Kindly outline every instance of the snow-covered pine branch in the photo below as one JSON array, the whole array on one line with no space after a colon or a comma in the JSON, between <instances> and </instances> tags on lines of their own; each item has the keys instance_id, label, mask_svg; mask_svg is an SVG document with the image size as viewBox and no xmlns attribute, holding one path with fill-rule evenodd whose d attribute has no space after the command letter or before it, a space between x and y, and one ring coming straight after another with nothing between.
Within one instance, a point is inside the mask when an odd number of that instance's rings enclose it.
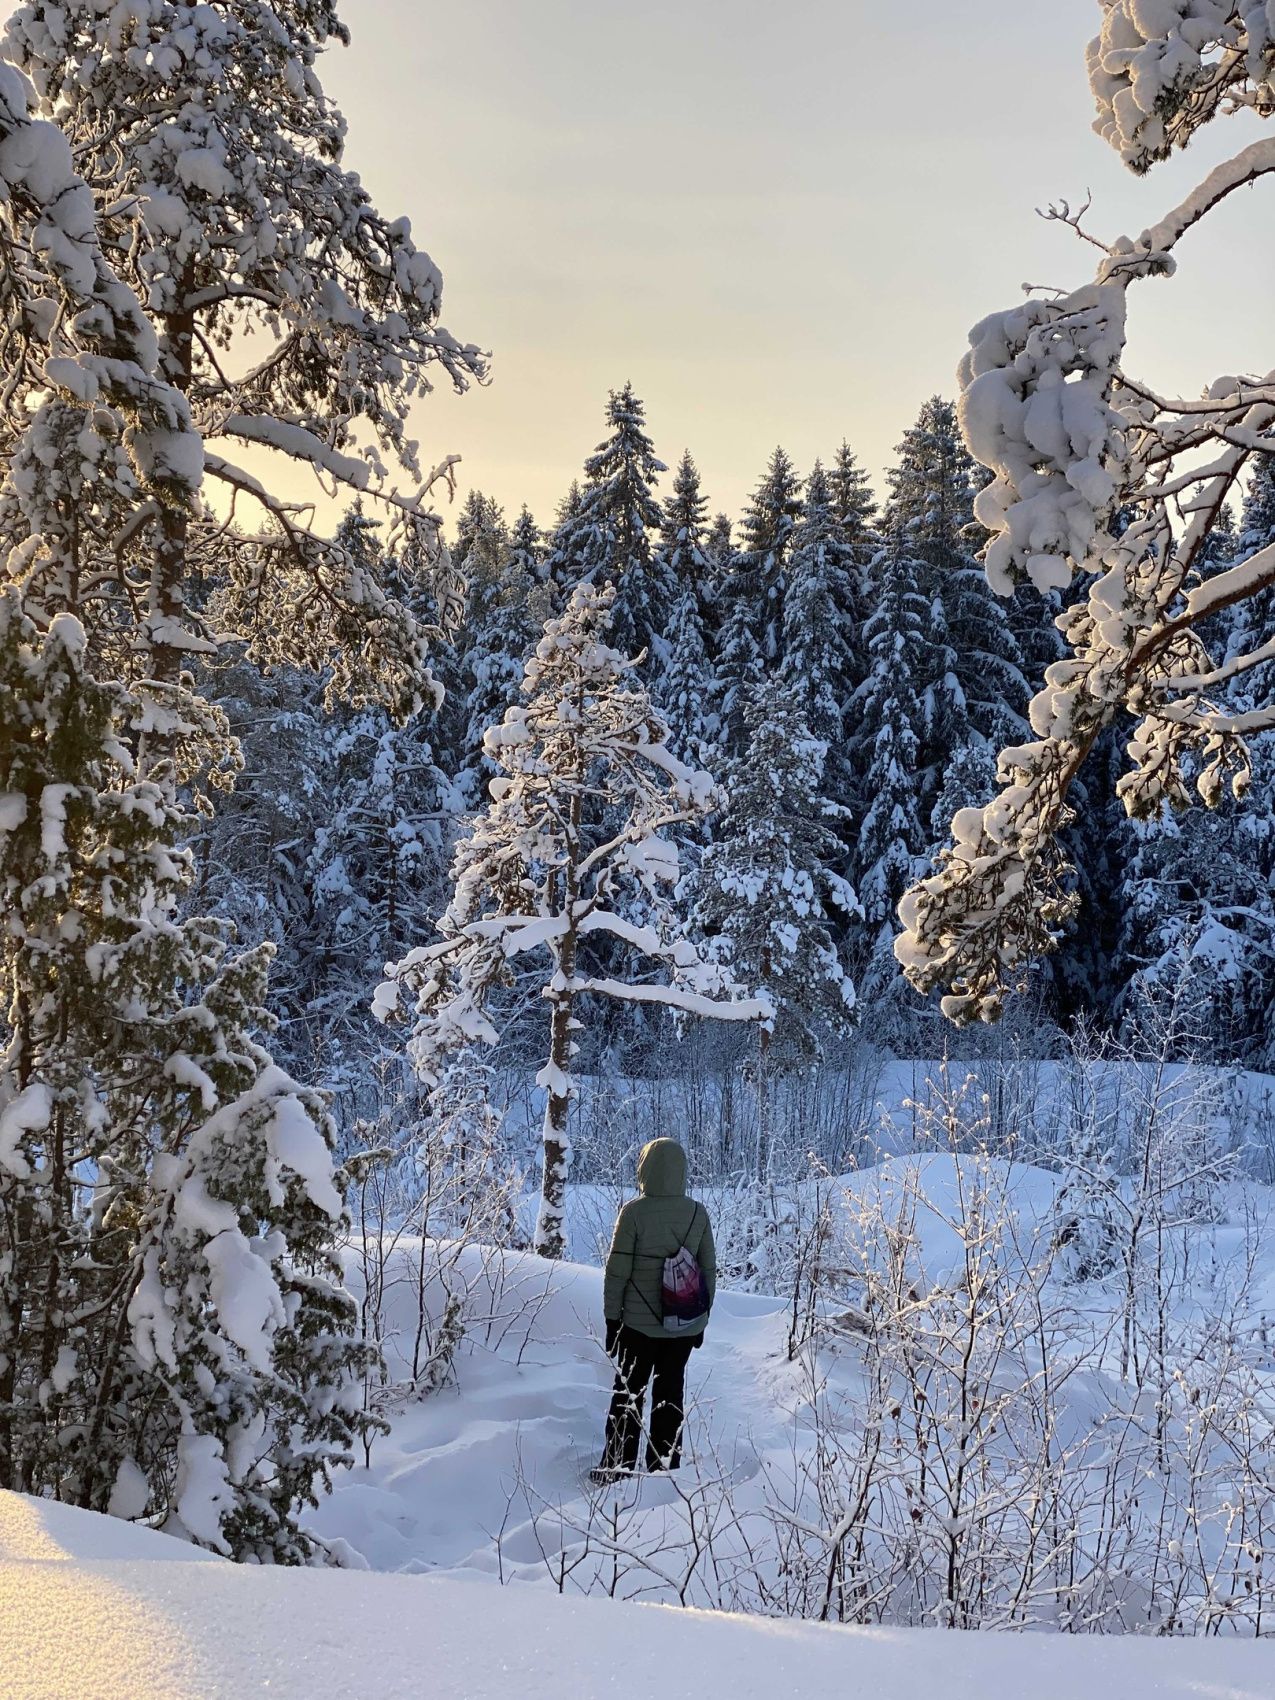
<instances>
[{"instance_id":1,"label":"snow-covered pine branch","mask_svg":"<svg viewBox=\"0 0 1275 1700\"><path fill-rule=\"evenodd\" d=\"M666 728L626 658L606 642L615 594L609 586L578 585L562 617L549 620L525 671L521 700L485 736L486 749L497 769L488 806L476 816L454 859L455 897L439 922L440 939L403 957L377 995L377 1013L409 1015L414 1025L409 1047L417 1071L436 1087L448 1056L472 1043L495 1041L492 1007L515 956L543 953L543 997L549 1005L549 1054L537 1080L546 1092L542 1197L534 1243L543 1256L560 1257L564 1252L563 1204L571 1157L568 1125L580 998L591 994L648 1002L715 1019L750 1022L774 1016L768 996L746 997L727 968L704 958L687 935L674 907L680 856L667 830L701 820L718 801L712 777L679 762L666 747ZM634 979L624 981L608 970L618 946L634 953ZM595 971L589 955L594 934L608 940L608 953Z\"/></svg>"},{"instance_id":2,"label":"snow-covered pine branch","mask_svg":"<svg viewBox=\"0 0 1275 1700\"><path fill-rule=\"evenodd\" d=\"M383 585L316 525L314 511L282 496L277 470L281 456L312 469L318 489L376 501L396 532L390 547L438 557L437 519L429 509L430 481L450 478L450 462L429 472L409 434L409 410L437 370L460 389L483 374L483 358L440 325L441 277L412 239L408 221L383 218L343 159L345 122L317 80L320 54L347 35L331 0L241 0L196 8L176 0L147 0L121 14L88 0L32 0L9 19L2 55L29 75L90 185L108 244L140 299L160 350L162 376L182 394L209 449L209 485L219 511L160 507L121 538L99 591L115 619L133 622L123 584L145 588L142 616L127 634L135 676L173 680L196 634L238 633L261 661L331 668L332 693L407 710L429 696L427 634ZM209 554L229 572L207 626L189 605L190 577L209 568ZM251 467L237 467L246 442L254 452Z\"/></svg>"},{"instance_id":3,"label":"snow-covered pine branch","mask_svg":"<svg viewBox=\"0 0 1275 1700\"><path fill-rule=\"evenodd\" d=\"M1123 712L1138 720L1128 746L1132 764L1116 788L1129 814L1142 818L1190 805L1192 789L1216 807L1227 783L1238 797L1250 783L1244 735L1275 725L1275 701L1234 713L1206 692L1217 676L1201 634L1219 610L1263 597L1275 584L1275 558L1260 552L1203 586L1209 535L1252 464L1275 451L1274 381L1221 376L1206 390L1204 403L1168 400L1124 369L1129 289L1138 281L1173 275L1175 245L1233 190L1275 171L1275 142L1264 140L1212 172L1177 208L1138 238L1107 244L1094 281L1069 294L1028 300L975 326L961 369L961 425L973 456L996 474L978 497L977 518L993 534L985 556L989 580L1004 595L1025 579L1042 592L1086 580L1088 593L1056 619L1069 653L1050 667L1029 712L1034 739L1004 750L1000 760L1001 795L983 809L960 809L937 871L905 895L896 954L918 990L947 986L944 1008L955 1020L993 1019L1030 958L1053 947L1073 905L1056 839L1072 816L1071 791L1103 729ZM1270 113L1272 46L1269 7L1198 0L1152 7L1139 0L1105 0L1105 29L1090 51L1090 74L1100 113L1098 128L1139 171L1185 141L1225 104ZM1249 655L1228 657L1228 677L1260 663L1271 632L1263 632Z\"/></svg>"}]
</instances>

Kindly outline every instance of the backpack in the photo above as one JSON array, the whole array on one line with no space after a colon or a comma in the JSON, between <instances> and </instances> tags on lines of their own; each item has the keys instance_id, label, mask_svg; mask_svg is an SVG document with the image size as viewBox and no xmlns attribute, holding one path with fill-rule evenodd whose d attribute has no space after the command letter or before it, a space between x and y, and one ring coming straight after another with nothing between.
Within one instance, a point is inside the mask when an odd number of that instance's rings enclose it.
<instances>
[{"instance_id":1,"label":"backpack","mask_svg":"<svg viewBox=\"0 0 1275 1700\"><path fill-rule=\"evenodd\" d=\"M683 1242L676 1253L664 1260L662 1282L662 1323L665 1330L674 1333L682 1331L698 1323L707 1315L709 1308L707 1281L697 1259ZM700 1207L695 1203L685 1237L690 1235Z\"/></svg>"}]
</instances>

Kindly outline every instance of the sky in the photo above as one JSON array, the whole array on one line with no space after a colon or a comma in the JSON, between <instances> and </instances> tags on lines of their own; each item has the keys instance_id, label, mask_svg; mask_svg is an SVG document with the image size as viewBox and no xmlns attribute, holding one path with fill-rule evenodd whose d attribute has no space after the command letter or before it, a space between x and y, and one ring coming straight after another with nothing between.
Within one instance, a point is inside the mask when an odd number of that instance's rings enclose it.
<instances>
[{"instance_id":1,"label":"sky","mask_svg":"<svg viewBox=\"0 0 1275 1700\"><path fill-rule=\"evenodd\" d=\"M442 389L420 403L414 423L426 463L459 453L459 490L482 487L514 515L525 500L543 524L603 433L607 392L629 380L644 400L657 451L670 466L690 447L714 509L737 515L778 442L805 468L847 438L881 490L894 446L929 394L954 394L954 372L973 322L1020 299L1023 282L1073 288L1092 275L1096 252L1035 211L1060 197L1094 197L1088 224L1105 239L1153 224L1213 164L1253 138L1256 120L1217 121L1184 156L1137 180L1094 133L1083 51L1101 16L1097 0L642 0L455 0L347 0L352 45L325 54L320 74L349 119L346 164L360 174L385 215L405 214L444 275L443 323L492 353L491 384L459 398ZM1129 364L1161 390L1194 394L1222 372L1270 368L1275 232L1269 186L1233 196L1180 251L1180 276L1135 291Z\"/></svg>"}]
</instances>

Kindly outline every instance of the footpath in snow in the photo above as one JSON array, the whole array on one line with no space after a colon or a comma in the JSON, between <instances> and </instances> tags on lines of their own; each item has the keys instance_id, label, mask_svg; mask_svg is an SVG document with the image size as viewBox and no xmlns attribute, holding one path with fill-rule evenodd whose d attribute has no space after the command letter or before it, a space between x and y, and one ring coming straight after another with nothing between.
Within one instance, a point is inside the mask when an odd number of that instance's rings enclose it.
<instances>
[{"instance_id":1,"label":"footpath in snow","mask_svg":"<svg viewBox=\"0 0 1275 1700\"><path fill-rule=\"evenodd\" d=\"M1140 1700L1273 1700L1275 1653L1264 1643L845 1629L551 1595L542 1591L447 1578L239 1567L93 1515L0 1492L0 1695L5 1700L416 1700L589 1700L595 1696L659 1696L663 1700L771 1700L790 1694L809 1700Z\"/></svg>"}]
</instances>

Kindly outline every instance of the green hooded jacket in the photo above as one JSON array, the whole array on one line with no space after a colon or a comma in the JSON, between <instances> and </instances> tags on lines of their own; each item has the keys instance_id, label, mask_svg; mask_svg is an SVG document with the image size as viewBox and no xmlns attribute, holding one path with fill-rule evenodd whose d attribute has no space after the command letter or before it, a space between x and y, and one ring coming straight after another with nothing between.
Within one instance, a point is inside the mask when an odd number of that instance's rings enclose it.
<instances>
[{"instance_id":1,"label":"green hooded jacket","mask_svg":"<svg viewBox=\"0 0 1275 1700\"><path fill-rule=\"evenodd\" d=\"M605 1269L603 1314L608 1322L616 1321L646 1336L661 1339L692 1339L703 1331L708 1317L674 1334L664 1330L662 1303L663 1263L684 1245L697 1259L706 1279L710 1307L715 1297L716 1260L711 1226L706 1208L686 1196L687 1158L682 1146L674 1139L662 1138L648 1143L641 1151L636 1169L640 1196L626 1203L619 1212Z\"/></svg>"}]
</instances>

